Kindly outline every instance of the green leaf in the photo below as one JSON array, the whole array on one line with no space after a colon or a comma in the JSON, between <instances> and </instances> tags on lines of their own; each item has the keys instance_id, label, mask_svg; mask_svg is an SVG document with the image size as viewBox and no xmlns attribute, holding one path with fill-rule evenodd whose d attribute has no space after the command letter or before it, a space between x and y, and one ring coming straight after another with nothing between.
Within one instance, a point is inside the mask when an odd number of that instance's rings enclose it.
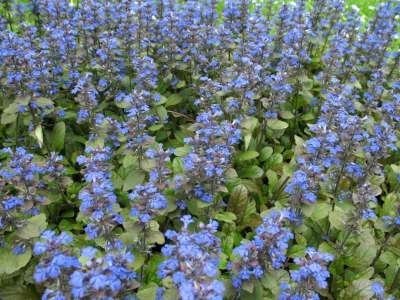
<instances>
[{"instance_id":1,"label":"green leaf","mask_svg":"<svg viewBox=\"0 0 400 300\"><path fill-rule=\"evenodd\" d=\"M307 101L308 103L312 101L314 97L312 93L308 90L303 89L299 94L300 95L304 98L303 99Z\"/></svg>"},{"instance_id":2,"label":"green leaf","mask_svg":"<svg viewBox=\"0 0 400 300\"><path fill-rule=\"evenodd\" d=\"M269 159L268 162L269 165L278 165L282 163L283 162L283 158L282 154L278 153L273 153Z\"/></svg>"},{"instance_id":3,"label":"green leaf","mask_svg":"<svg viewBox=\"0 0 400 300\"><path fill-rule=\"evenodd\" d=\"M248 150L250 151L243 152L238 154L237 156L237 160L240 161L245 161L253 159L259 156L259 154L258 152L253 150Z\"/></svg>"},{"instance_id":4,"label":"green leaf","mask_svg":"<svg viewBox=\"0 0 400 300\"><path fill-rule=\"evenodd\" d=\"M356 87L356 88L361 90L362 89L362 85L361 84L358 80L353 80L355 81L352 81L354 87Z\"/></svg>"},{"instance_id":5,"label":"green leaf","mask_svg":"<svg viewBox=\"0 0 400 300\"><path fill-rule=\"evenodd\" d=\"M185 156L190 152L191 148L187 145L186 145L182 147L179 147L175 148L174 153L176 156L181 157Z\"/></svg>"},{"instance_id":6,"label":"green leaf","mask_svg":"<svg viewBox=\"0 0 400 300\"><path fill-rule=\"evenodd\" d=\"M219 221L223 221L222 222L234 224L236 222L234 222L237 218L235 214L231 212L224 212L216 214L214 218Z\"/></svg>"},{"instance_id":7,"label":"green leaf","mask_svg":"<svg viewBox=\"0 0 400 300\"><path fill-rule=\"evenodd\" d=\"M288 120L293 119L294 117L293 113L289 111L281 111L279 114L281 118Z\"/></svg>"},{"instance_id":8,"label":"green leaf","mask_svg":"<svg viewBox=\"0 0 400 300\"><path fill-rule=\"evenodd\" d=\"M160 118L160 120L164 121L165 120L168 118L168 113L165 107L163 106L157 106L156 109L157 113Z\"/></svg>"},{"instance_id":9,"label":"green leaf","mask_svg":"<svg viewBox=\"0 0 400 300\"><path fill-rule=\"evenodd\" d=\"M356 276L357 279L369 279L373 276L374 272L374 268L372 267L368 267L370 268L366 268L360 271Z\"/></svg>"},{"instance_id":10,"label":"green leaf","mask_svg":"<svg viewBox=\"0 0 400 300\"><path fill-rule=\"evenodd\" d=\"M137 164L138 161L136 156L135 156L128 154L129 155L125 155L122 161L123 167L126 168L127 168L136 164Z\"/></svg>"},{"instance_id":11,"label":"green leaf","mask_svg":"<svg viewBox=\"0 0 400 300\"><path fill-rule=\"evenodd\" d=\"M262 285L267 289L271 291L274 296L277 296L273 298L276 299L280 291L280 286L282 282L289 282L290 278L290 277L287 271L279 269L275 270L271 269L273 270L269 270L261 280Z\"/></svg>"},{"instance_id":12,"label":"green leaf","mask_svg":"<svg viewBox=\"0 0 400 300\"><path fill-rule=\"evenodd\" d=\"M252 281L245 281L242 286L242 289L247 292L249 293L253 293L254 287L254 282Z\"/></svg>"},{"instance_id":13,"label":"green leaf","mask_svg":"<svg viewBox=\"0 0 400 300\"><path fill-rule=\"evenodd\" d=\"M142 234L143 228L136 222L131 219L126 219L126 220L123 224L123 226L125 230L125 232L120 235L121 240L125 243L128 244L132 244L137 243L142 236Z\"/></svg>"},{"instance_id":14,"label":"green leaf","mask_svg":"<svg viewBox=\"0 0 400 300\"><path fill-rule=\"evenodd\" d=\"M17 103L13 103L7 107L3 112L1 116L1 123L2 125L6 125L12 123L16 121L18 114L18 108L16 104Z\"/></svg>"},{"instance_id":15,"label":"green leaf","mask_svg":"<svg viewBox=\"0 0 400 300\"><path fill-rule=\"evenodd\" d=\"M248 191L246 187L244 185L240 184L240 185L235 186L230 196L229 202L228 205L228 210L232 211L233 213L240 218L241 220L244 215L245 210L247 206L248 198Z\"/></svg>"},{"instance_id":16,"label":"green leaf","mask_svg":"<svg viewBox=\"0 0 400 300\"><path fill-rule=\"evenodd\" d=\"M300 76L300 78L299 79L302 86L305 90L311 90L313 86L313 79L309 78L308 77L304 75L305 76Z\"/></svg>"},{"instance_id":17,"label":"green leaf","mask_svg":"<svg viewBox=\"0 0 400 300\"><path fill-rule=\"evenodd\" d=\"M69 219L65 219L61 220L58 226L59 229L63 231L80 230L82 229L82 225L79 223L75 222L75 219L73 222L68 220Z\"/></svg>"},{"instance_id":18,"label":"green leaf","mask_svg":"<svg viewBox=\"0 0 400 300\"><path fill-rule=\"evenodd\" d=\"M148 223L147 228L148 230L157 232L158 231L159 231L160 226L157 221L153 220L152 220Z\"/></svg>"},{"instance_id":19,"label":"green leaf","mask_svg":"<svg viewBox=\"0 0 400 300\"><path fill-rule=\"evenodd\" d=\"M155 132L159 130L165 126L162 124L155 124L149 127L149 131Z\"/></svg>"},{"instance_id":20,"label":"green leaf","mask_svg":"<svg viewBox=\"0 0 400 300\"><path fill-rule=\"evenodd\" d=\"M239 173L241 178L259 178L263 176L264 172L261 168L255 165L253 165L240 170L240 172Z\"/></svg>"},{"instance_id":21,"label":"green leaf","mask_svg":"<svg viewBox=\"0 0 400 300\"><path fill-rule=\"evenodd\" d=\"M171 106L181 103L183 99L181 95L179 94L170 94L172 95L168 96L168 100L166 102L165 107Z\"/></svg>"},{"instance_id":22,"label":"green leaf","mask_svg":"<svg viewBox=\"0 0 400 300\"><path fill-rule=\"evenodd\" d=\"M248 117L241 121L241 127L247 131L251 133L252 132L258 127L259 123L258 119L254 117Z\"/></svg>"},{"instance_id":23,"label":"green leaf","mask_svg":"<svg viewBox=\"0 0 400 300\"><path fill-rule=\"evenodd\" d=\"M334 211L329 210L329 220L332 226L337 229L341 230L344 229L345 221L345 217L344 219L345 214L344 210L338 206L336 206L334 210Z\"/></svg>"},{"instance_id":24,"label":"green leaf","mask_svg":"<svg viewBox=\"0 0 400 300\"><path fill-rule=\"evenodd\" d=\"M318 250L320 251L329 253L334 254L335 254L335 250L332 245L331 245L326 242L323 242L319 245Z\"/></svg>"},{"instance_id":25,"label":"green leaf","mask_svg":"<svg viewBox=\"0 0 400 300\"><path fill-rule=\"evenodd\" d=\"M283 130L287 128L288 127L288 123L285 122L277 119L272 119L274 120L268 120L267 122L267 126L272 129L275 130Z\"/></svg>"},{"instance_id":26,"label":"green leaf","mask_svg":"<svg viewBox=\"0 0 400 300\"><path fill-rule=\"evenodd\" d=\"M140 251L135 251L134 254L135 259L134 259L133 263L130 264L130 268L131 267L136 271L140 269L144 264L146 259L145 254L138 252ZM125 242L124 239L123 241Z\"/></svg>"},{"instance_id":27,"label":"green leaf","mask_svg":"<svg viewBox=\"0 0 400 300\"><path fill-rule=\"evenodd\" d=\"M165 300L174 300L179 299L178 293L176 289L174 288L169 288L171 289L166 289L164 293L163 298Z\"/></svg>"},{"instance_id":28,"label":"green leaf","mask_svg":"<svg viewBox=\"0 0 400 300\"><path fill-rule=\"evenodd\" d=\"M251 201L249 202L248 202L245 210L243 219L242 224L243 227L255 227L259 225L261 220L261 218L259 214L257 212L255 201Z\"/></svg>"},{"instance_id":29,"label":"green leaf","mask_svg":"<svg viewBox=\"0 0 400 300\"><path fill-rule=\"evenodd\" d=\"M182 159L178 157L177 157L175 158L174 159L172 165L173 165L173 169L174 173L179 173L177 174L184 173L184 168Z\"/></svg>"},{"instance_id":30,"label":"green leaf","mask_svg":"<svg viewBox=\"0 0 400 300\"><path fill-rule=\"evenodd\" d=\"M176 86L176 89L180 89L185 87L186 86L186 82L182 80L181 81L180 80Z\"/></svg>"},{"instance_id":31,"label":"green leaf","mask_svg":"<svg viewBox=\"0 0 400 300\"><path fill-rule=\"evenodd\" d=\"M308 207L306 208L311 210L307 215L305 211L304 213L308 216L314 221L318 221L328 216L330 211L331 211L331 207L328 203L324 202L318 202L314 204L307 206Z\"/></svg>"},{"instance_id":32,"label":"green leaf","mask_svg":"<svg viewBox=\"0 0 400 300\"><path fill-rule=\"evenodd\" d=\"M39 124L35 129L33 133L33 135L36 139L38 142L40 149L43 145L43 130L41 125Z\"/></svg>"},{"instance_id":33,"label":"green leaf","mask_svg":"<svg viewBox=\"0 0 400 300\"><path fill-rule=\"evenodd\" d=\"M14 255L10 249L4 248L0 248L0 275L3 274L11 274L18 270L27 265L31 258L32 254L30 249L27 249L24 254L18 255Z\"/></svg>"},{"instance_id":34,"label":"green leaf","mask_svg":"<svg viewBox=\"0 0 400 300\"><path fill-rule=\"evenodd\" d=\"M188 211L189 210L191 214L198 216L204 215L205 211L205 208L210 206L211 204L212 203L207 203L203 201L195 199L192 199L187 202Z\"/></svg>"},{"instance_id":35,"label":"green leaf","mask_svg":"<svg viewBox=\"0 0 400 300\"><path fill-rule=\"evenodd\" d=\"M30 101L30 97L18 97L11 103L5 108L1 116L1 123L2 125L6 125L15 122L17 118L20 105L21 106L27 106Z\"/></svg>"},{"instance_id":36,"label":"green leaf","mask_svg":"<svg viewBox=\"0 0 400 300\"><path fill-rule=\"evenodd\" d=\"M352 251L352 255L345 260L347 265L360 270L363 270L369 266L376 255L377 249L374 237L368 229L363 229L359 234L359 241L360 243L358 247Z\"/></svg>"},{"instance_id":37,"label":"green leaf","mask_svg":"<svg viewBox=\"0 0 400 300\"><path fill-rule=\"evenodd\" d=\"M393 164L390 165L392 169L396 174L400 174L400 166Z\"/></svg>"},{"instance_id":38,"label":"green leaf","mask_svg":"<svg viewBox=\"0 0 400 300\"><path fill-rule=\"evenodd\" d=\"M54 102L50 99L44 97L40 97L35 100L36 104L42 107L50 107L54 105Z\"/></svg>"},{"instance_id":39,"label":"green leaf","mask_svg":"<svg viewBox=\"0 0 400 300\"><path fill-rule=\"evenodd\" d=\"M314 120L315 117L313 113L311 112L307 113L305 113L305 114L301 116L301 120L308 122Z\"/></svg>"},{"instance_id":40,"label":"green leaf","mask_svg":"<svg viewBox=\"0 0 400 300\"><path fill-rule=\"evenodd\" d=\"M391 194L387 194L384 198L383 196L384 202L384 203L382 207L382 214L385 215L392 215L396 210L398 203L398 197L396 194L392 193L389 193Z\"/></svg>"},{"instance_id":41,"label":"green leaf","mask_svg":"<svg viewBox=\"0 0 400 300\"><path fill-rule=\"evenodd\" d=\"M293 246L289 248L287 253L288 257L292 257L292 258L296 257L303 256L307 247L304 245L293 245Z\"/></svg>"},{"instance_id":42,"label":"green leaf","mask_svg":"<svg viewBox=\"0 0 400 300\"><path fill-rule=\"evenodd\" d=\"M5 300L22 300L37 299L41 298L35 292L32 288L24 287L26 286L17 285L14 285L10 286L5 286L1 287L0 292L0 299Z\"/></svg>"},{"instance_id":43,"label":"green leaf","mask_svg":"<svg viewBox=\"0 0 400 300\"><path fill-rule=\"evenodd\" d=\"M390 265L395 265L397 260L397 256L391 252L390 251L386 251L385 253L384 251L380 257L380 260L384 263Z\"/></svg>"},{"instance_id":44,"label":"green leaf","mask_svg":"<svg viewBox=\"0 0 400 300\"><path fill-rule=\"evenodd\" d=\"M123 182L123 186L122 190L126 192L127 191L133 188L138 184L141 184L143 181L145 177L145 173L139 169L134 169L130 171L124 179Z\"/></svg>"},{"instance_id":45,"label":"green leaf","mask_svg":"<svg viewBox=\"0 0 400 300\"><path fill-rule=\"evenodd\" d=\"M266 173L266 175L268 179L268 188L271 192L274 191L278 182L278 176L276 172L272 170L267 170Z\"/></svg>"},{"instance_id":46,"label":"green leaf","mask_svg":"<svg viewBox=\"0 0 400 300\"><path fill-rule=\"evenodd\" d=\"M152 300L156 298L158 287L155 283L151 283L149 286L142 288L138 291L136 295L139 300Z\"/></svg>"},{"instance_id":47,"label":"green leaf","mask_svg":"<svg viewBox=\"0 0 400 300\"><path fill-rule=\"evenodd\" d=\"M341 292L339 300L340 299L346 299L359 300L372 299L373 297L373 293L370 287L371 287L372 282L370 280L366 279L360 279L352 282L351 283L347 288L342 291Z\"/></svg>"},{"instance_id":48,"label":"green leaf","mask_svg":"<svg viewBox=\"0 0 400 300\"><path fill-rule=\"evenodd\" d=\"M65 123L61 121L61 122L56 123L56 124L53 129L50 137L50 141L52 146L55 151L60 151L62 150L64 146L65 134L66 128Z\"/></svg>"},{"instance_id":49,"label":"green leaf","mask_svg":"<svg viewBox=\"0 0 400 300\"><path fill-rule=\"evenodd\" d=\"M248 133L244 135L245 150L247 150L249 146L252 139L252 134L250 133Z\"/></svg>"},{"instance_id":50,"label":"green leaf","mask_svg":"<svg viewBox=\"0 0 400 300\"><path fill-rule=\"evenodd\" d=\"M46 215L44 214L39 214L28 219L25 225L17 231L17 235L21 238L24 239L28 239L36 237L39 237L42 231L43 231L47 228Z\"/></svg>"},{"instance_id":51,"label":"green leaf","mask_svg":"<svg viewBox=\"0 0 400 300\"><path fill-rule=\"evenodd\" d=\"M269 158L270 158L273 153L273 148L268 146L266 147L264 147L260 152L259 160L261 161L265 161Z\"/></svg>"},{"instance_id":52,"label":"green leaf","mask_svg":"<svg viewBox=\"0 0 400 300\"><path fill-rule=\"evenodd\" d=\"M153 244L157 243L157 244L161 245L165 243L165 239L163 234L159 231L151 231L147 234L146 235L146 243L149 244Z\"/></svg>"}]
</instances>

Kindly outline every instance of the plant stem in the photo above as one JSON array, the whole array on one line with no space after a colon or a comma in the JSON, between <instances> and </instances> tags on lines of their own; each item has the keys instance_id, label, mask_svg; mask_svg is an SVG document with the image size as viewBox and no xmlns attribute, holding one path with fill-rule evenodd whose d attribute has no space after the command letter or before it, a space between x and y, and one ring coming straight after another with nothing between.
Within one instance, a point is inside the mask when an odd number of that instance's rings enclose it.
<instances>
[{"instance_id":1,"label":"plant stem","mask_svg":"<svg viewBox=\"0 0 400 300\"><path fill-rule=\"evenodd\" d=\"M353 231L352 230L348 230L346 233L345 237L344 238L340 244L339 247L339 251L342 251L344 246L348 239L351 235Z\"/></svg>"},{"instance_id":2,"label":"plant stem","mask_svg":"<svg viewBox=\"0 0 400 300\"><path fill-rule=\"evenodd\" d=\"M389 291L390 292L394 291L395 288L397 288L397 284L395 284L399 281L400 277L400 267L399 267L395 275L391 285Z\"/></svg>"},{"instance_id":3,"label":"plant stem","mask_svg":"<svg viewBox=\"0 0 400 300\"><path fill-rule=\"evenodd\" d=\"M375 257L374 258L371 264L371 266L374 266L377 261L382 253L382 252L385 248L387 245L387 243L390 237L390 235L391 234L387 233L386 232L384 241L383 243L379 249L378 250Z\"/></svg>"},{"instance_id":4,"label":"plant stem","mask_svg":"<svg viewBox=\"0 0 400 300\"><path fill-rule=\"evenodd\" d=\"M140 282L143 282L144 272L144 267L148 259L148 255L146 250L146 229L144 224L142 232L143 233L140 244L141 251L145 257L144 262L140 269Z\"/></svg>"}]
</instances>

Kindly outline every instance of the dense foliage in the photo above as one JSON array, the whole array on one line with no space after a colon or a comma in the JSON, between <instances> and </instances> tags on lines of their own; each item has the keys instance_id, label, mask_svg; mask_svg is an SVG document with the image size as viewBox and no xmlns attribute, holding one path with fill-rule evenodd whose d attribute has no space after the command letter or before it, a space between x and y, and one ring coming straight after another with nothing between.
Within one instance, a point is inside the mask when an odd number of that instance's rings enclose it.
<instances>
[{"instance_id":1,"label":"dense foliage","mask_svg":"<svg viewBox=\"0 0 400 300\"><path fill-rule=\"evenodd\" d=\"M347 7L343 0L300 0L287 4L276 1L225 0L178 1L172 0L83 0L72 3L68 0L1 0L0 5L0 217L0 299L183 299L394 299L400 296L400 119L399 26L400 2L393 0L380 4L371 20L363 19L355 7Z\"/></svg>"}]
</instances>

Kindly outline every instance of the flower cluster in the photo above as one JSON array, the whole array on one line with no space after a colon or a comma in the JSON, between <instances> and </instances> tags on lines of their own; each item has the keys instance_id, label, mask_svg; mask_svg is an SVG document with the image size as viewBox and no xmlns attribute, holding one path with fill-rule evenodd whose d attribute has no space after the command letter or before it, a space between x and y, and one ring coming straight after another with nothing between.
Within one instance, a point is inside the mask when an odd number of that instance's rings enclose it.
<instances>
[{"instance_id":1,"label":"flower cluster","mask_svg":"<svg viewBox=\"0 0 400 300\"><path fill-rule=\"evenodd\" d=\"M130 200L132 200L131 211L131 215L138 218L140 222L144 225L146 224L168 206L167 198L161 193L168 185L168 177L171 172L166 166L170 159L171 150L164 150L160 144L155 148L149 148L145 153L146 158L154 162L154 167L150 170L148 182L144 184L137 184L129 195Z\"/></svg>"},{"instance_id":2,"label":"flower cluster","mask_svg":"<svg viewBox=\"0 0 400 300\"><path fill-rule=\"evenodd\" d=\"M135 90L129 94L119 93L116 97L117 105L120 106L125 107L126 113L128 120L124 125L123 133L127 139L127 148L137 150L142 148L145 143L149 141L150 138L147 133L146 129L149 125L153 124L156 119L150 112L150 107L148 103L148 96L145 91L139 91Z\"/></svg>"},{"instance_id":3,"label":"flower cluster","mask_svg":"<svg viewBox=\"0 0 400 300\"><path fill-rule=\"evenodd\" d=\"M85 151L87 156L80 156L76 159L80 165L84 167L83 174L86 185L79 193L79 199L81 200L80 211L83 215L89 219L85 231L90 239L94 239L103 236L109 239L109 235L115 226L122 224L123 220L122 216L115 211L117 200L111 180L110 169L110 161L112 153L111 149L107 147L103 148L96 148L88 146Z\"/></svg>"},{"instance_id":4,"label":"flower cluster","mask_svg":"<svg viewBox=\"0 0 400 300\"><path fill-rule=\"evenodd\" d=\"M68 234L45 231L32 251L40 258L34 273L35 284L22 282L24 291L41 292L46 285L42 299L125 299L152 290L154 271L162 253L166 258L158 268L157 297L170 298L177 288L181 299L220 299L231 296L230 279L239 297L243 287L248 293L256 280L268 280L267 273L286 273L292 261L289 254L308 244L322 250L324 243L342 242L334 256L350 256L331 266L335 277L330 294L338 299L354 285L362 268L375 271L371 278L382 280L388 292L396 291L400 274L394 275L392 251L386 250L400 226L396 203L400 185L396 182L400 125L399 34L400 6L398 0L387 0L378 6L368 21L355 6L350 7L345 0L284 1L228 0L30 0L2 0L0 5L0 144L9 147L0 152L0 259L16 259L19 263L0 264L0 276L5 283L26 281L26 275L36 260L24 261L30 254L29 248L44 226L70 231L76 238L73 242ZM305 257L295 259L296 269L290 272L292 283L283 284L280 299L318 299L320 290L327 288L329 275L327 268L333 257L309 247ZM368 255L360 259L358 249L379 245L371 264ZM367 293L378 299L385 297L384 288L375 283ZM262 296L278 298L277 289L262 283ZM218 229L215 221L193 228L192 217L201 220L211 218L222 222ZM131 250L139 257L134 266ZM133 268L140 270L137 283ZM1 279L0 299L4 293Z\"/></svg>"},{"instance_id":5,"label":"flower cluster","mask_svg":"<svg viewBox=\"0 0 400 300\"><path fill-rule=\"evenodd\" d=\"M170 155L172 154L173 150L170 149L164 150L162 145L158 144L155 148L149 148L145 153L146 158L150 159L150 160L154 161L155 166L150 170L149 175L149 181L157 185L160 189L164 189L167 185L166 180L167 182L168 177L171 173L171 171L167 166L170 162Z\"/></svg>"},{"instance_id":6,"label":"flower cluster","mask_svg":"<svg viewBox=\"0 0 400 300\"><path fill-rule=\"evenodd\" d=\"M393 38L394 18L398 10L396 4L389 2L380 6L375 17L364 34L359 33L360 19L355 10L349 10L344 22L338 22L333 28L338 32L330 40L331 45L322 58L328 68L318 75L325 88L324 95L325 101L321 107L321 113L317 122L310 127L313 137L306 141L303 154L297 158L298 168L286 188L291 197L291 205L297 206L301 203L315 203L321 186L330 193L334 199L352 199L359 218L368 219L373 218L375 214L368 205L372 202L376 202L373 185L370 180L372 176L383 173L379 161L387 156L395 148L396 136L392 133L396 126L386 113L390 111L395 114L396 108L396 85L387 87L383 82L391 82L392 69L390 56L384 54ZM359 82L363 80L359 73L354 73L356 64L369 73L366 90L361 98ZM353 181L353 190L342 189L347 180ZM364 152L365 161L360 157L359 152ZM382 116L377 119L370 117L375 114ZM361 101L366 109L358 107ZM368 51L374 51L374 55L369 56ZM368 67L364 64L368 62Z\"/></svg>"},{"instance_id":7,"label":"flower cluster","mask_svg":"<svg viewBox=\"0 0 400 300\"><path fill-rule=\"evenodd\" d=\"M185 189L193 188L194 196L203 201L208 203L212 202L217 186L224 182L224 177L226 169L230 166L233 148L233 146L239 142L240 138L240 131L236 122L230 122L226 121L218 122L219 117L224 114L219 105L213 105L210 110L200 113L196 119L194 137L189 137L185 139L185 143L191 147L191 151L183 158L183 162L186 178L186 185L189 184L189 188L182 186Z\"/></svg>"},{"instance_id":8,"label":"flower cluster","mask_svg":"<svg viewBox=\"0 0 400 300\"><path fill-rule=\"evenodd\" d=\"M181 218L183 225L181 232L169 230L164 235L174 243L165 245L162 249L162 254L168 258L160 264L158 274L160 278L171 276L174 283L179 290L180 299L223 299L224 287L223 283L217 280L220 250L220 240L214 235L217 230L218 225L214 220L207 224L200 223L198 232L193 233L189 231L189 224L195 221L190 216L186 215Z\"/></svg>"},{"instance_id":9,"label":"flower cluster","mask_svg":"<svg viewBox=\"0 0 400 300\"><path fill-rule=\"evenodd\" d=\"M133 262L134 258L130 252L121 249L99 256L97 249L90 247L82 248L81 256L82 266L71 274L69 283L73 299L86 299L90 298L103 299L115 299L124 293L128 294L131 289L135 288L134 280L136 276L129 266Z\"/></svg>"},{"instance_id":10,"label":"flower cluster","mask_svg":"<svg viewBox=\"0 0 400 300\"><path fill-rule=\"evenodd\" d=\"M334 258L331 254L320 252L313 248L307 248L305 258L295 258L294 262L299 266L299 269L290 272L291 278L295 283L295 287L290 287L287 283L283 283L281 287L281 292L279 299L283 300L302 299L320 299L316 291L328 288L328 283L327 281L330 276L327 266Z\"/></svg>"},{"instance_id":11,"label":"flower cluster","mask_svg":"<svg viewBox=\"0 0 400 300\"><path fill-rule=\"evenodd\" d=\"M371 210L370 203L375 203L377 194L375 193L371 178L377 174L382 174L382 167L378 161L389 156L391 151L395 150L396 136L392 133L393 127L384 120L376 122L369 115L364 116L356 108L356 102L357 96L354 88L341 85L336 81L332 81L325 95L326 99L321 108L321 114L317 122L309 127L314 136L305 141L302 155L297 158L298 166L285 190L290 196L292 206L296 207L302 203L314 203L317 199L321 188L331 194L333 204L336 199L345 200L351 200L356 208L357 218L366 219L374 218L376 214ZM352 182L350 188L343 188L345 182ZM381 110L381 106L375 109L378 114ZM359 153L363 153L362 157Z\"/></svg>"},{"instance_id":12,"label":"flower cluster","mask_svg":"<svg viewBox=\"0 0 400 300\"><path fill-rule=\"evenodd\" d=\"M145 224L149 222L157 213L167 207L167 201L165 196L161 194L156 186L152 183L148 183L144 185L137 185L130 194L129 197L133 202L131 211L131 215L138 218L141 223Z\"/></svg>"},{"instance_id":13,"label":"flower cluster","mask_svg":"<svg viewBox=\"0 0 400 300\"><path fill-rule=\"evenodd\" d=\"M81 257L79 259L71 254L71 250L68 246L72 243L72 236L64 232L58 235L53 231L48 230L42 233L41 240L35 243L33 251L36 256L40 256L40 262L36 267L34 273L35 282L47 287L42 297L43 300L52 299L85 299L89 298L104 299L115 298L122 294L128 294L129 290L135 288L135 274L131 269L129 265L133 262L134 258L132 254L121 247L104 255L100 255L98 250L92 247L86 247L82 249Z\"/></svg>"},{"instance_id":14,"label":"flower cluster","mask_svg":"<svg viewBox=\"0 0 400 300\"><path fill-rule=\"evenodd\" d=\"M93 114L96 107L97 109L99 93L93 83L93 74L87 73L81 76L74 87L71 91L71 93L76 96L75 101L79 102L80 109L77 114L77 122L81 123L85 121L94 117Z\"/></svg>"},{"instance_id":15,"label":"flower cluster","mask_svg":"<svg viewBox=\"0 0 400 300\"><path fill-rule=\"evenodd\" d=\"M35 243L33 251L36 256L41 256L39 264L36 266L33 277L36 283L45 285L47 288L42 297L43 300L52 299L67 299L68 287L68 281L64 281L74 270L80 267L80 262L76 257L72 255L67 247L73 240L72 236L64 232L57 235L54 231L46 230L41 235L42 240Z\"/></svg>"},{"instance_id":16,"label":"flower cluster","mask_svg":"<svg viewBox=\"0 0 400 300\"><path fill-rule=\"evenodd\" d=\"M288 210L281 211L273 211L263 218L263 223L255 229L256 236L250 241L244 243L233 250L233 254L236 256L236 260L232 264L231 268L234 274L232 281L234 287L239 288L243 282L253 279L258 279L262 278L267 268L271 267L278 270L284 263L286 259L286 252L290 242L294 236L291 230L284 226L289 222L295 220L292 212Z\"/></svg>"},{"instance_id":17,"label":"flower cluster","mask_svg":"<svg viewBox=\"0 0 400 300\"><path fill-rule=\"evenodd\" d=\"M124 109L124 112L126 116L126 121L123 122L123 134L127 140L126 144L126 148L138 151L140 156L144 145L150 140L150 136L148 134L146 129L157 121L158 118L151 109L160 99L160 95L153 90L157 87L158 76L158 72L155 64L152 58L147 56L141 58L135 56L132 60L132 67L136 74L136 76L132 79L129 78L129 84L135 87L130 91L120 90L115 96L116 105Z\"/></svg>"},{"instance_id":18,"label":"flower cluster","mask_svg":"<svg viewBox=\"0 0 400 300\"><path fill-rule=\"evenodd\" d=\"M400 216L398 211L397 211L395 216L384 216L383 215L382 220L384 224L387 228L392 230L400 228Z\"/></svg>"},{"instance_id":19,"label":"flower cluster","mask_svg":"<svg viewBox=\"0 0 400 300\"><path fill-rule=\"evenodd\" d=\"M384 298L385 292L384 288L381 283L376 281L371 284L371 289L373 292L376 299L381 300L386 299Z\"/></svg>"},{"instance_id":20,"label":"flower cluster","mask_svg":"<svg viewBox=\"0 0 400 300\"><path fill-rule=\"evenodd\" d=\"M1 196L0 207L0 240L3 240L7 231L11 228L18 228L24 225L25 218L39 214L42 206L50 203L45 194L47 190L51 189L51 181L61 177L64 169L61 163L62 157L52 153L46 163L35 159L34 155L30 153L23 147L17 147L14 151L9 148L2 149L0 153L8 155L10 159L1 164L0 175L0 192ZM24 251L17 251L18 248L22 249L22 244L17 244L16 254Z\"/></svg>"}]
</instances>

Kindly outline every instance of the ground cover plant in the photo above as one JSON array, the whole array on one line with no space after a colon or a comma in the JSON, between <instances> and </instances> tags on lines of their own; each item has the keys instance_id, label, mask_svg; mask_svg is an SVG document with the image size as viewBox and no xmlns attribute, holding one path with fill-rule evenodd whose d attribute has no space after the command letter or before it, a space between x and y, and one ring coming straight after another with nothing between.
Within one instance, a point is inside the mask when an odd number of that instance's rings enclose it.
<instances>
[{"instance_id":1,"label":"ground cover plant","mask_svg":"<svg viewBox=\"0 0 400 300\"><path fill-rule=\"evenodd\" d=\"M35 299L281 299L395 299L400 297L400 125L399 26L400 2L392 0L379 4L370 18L363 18L357 8L342 0L298 0L294 2L234 0L173 1L91 0L73 1L59 0L2 1L0 6L0 300Z\"/></svg>"}]
</instances>

